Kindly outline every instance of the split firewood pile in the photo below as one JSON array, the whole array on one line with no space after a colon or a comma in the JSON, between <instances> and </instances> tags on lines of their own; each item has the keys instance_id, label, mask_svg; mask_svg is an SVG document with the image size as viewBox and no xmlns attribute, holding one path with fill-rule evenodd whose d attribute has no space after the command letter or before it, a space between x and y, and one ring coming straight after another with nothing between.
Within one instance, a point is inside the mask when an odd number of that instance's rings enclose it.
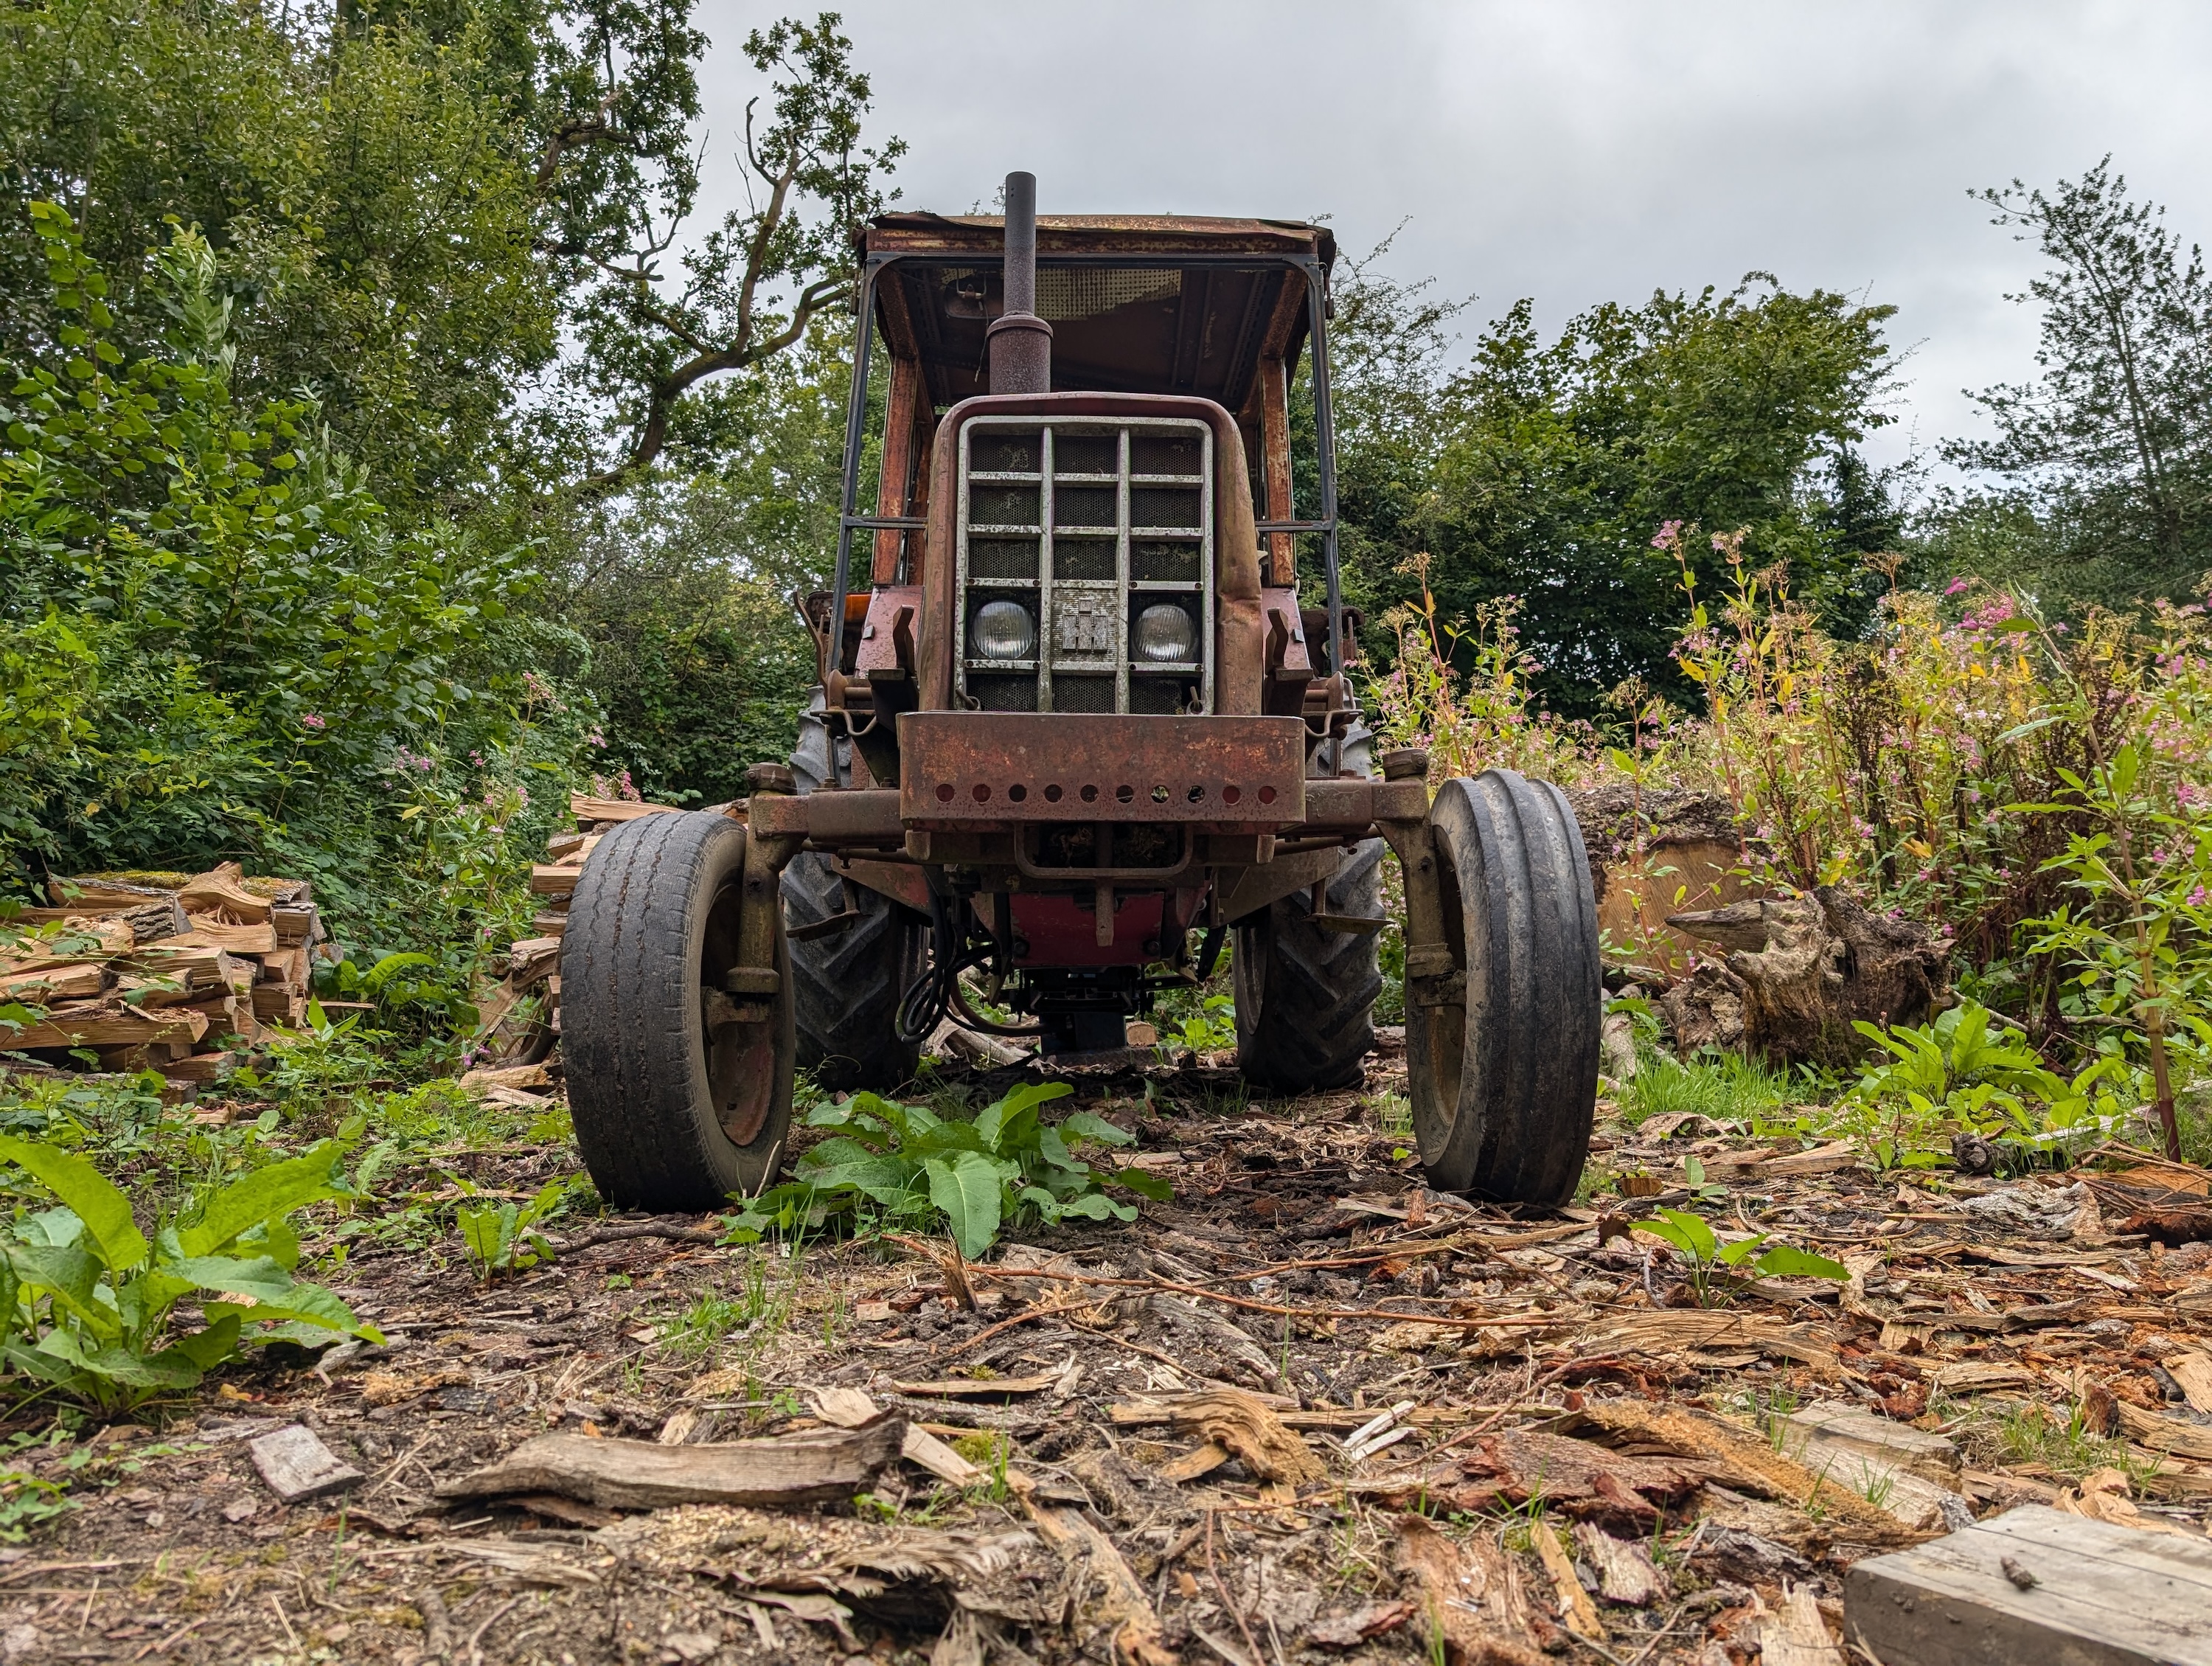
<instances>
[{"instance_id":1,"label":"split firewood pile","mask_svg":"<svg viewBox=\"0 0 2212 1666\"><path fill-rule=\"evenodd\" d=\"M481 1055L492 1068L540 1062L550 1051L559 1033L559 955L571 897L586 859L602 837L623 824L647 815L673 812L675 806L571 793L570 808L577 830L550 836L545 862L533 866L529 891L539 901L531 934L510 945L500 980L480 1003ZM743 820L743 805L716 807Z\"/></svg>"},{"instance_id":2,"label":"split firewood pile","mask_svg":"<svg viewBox=\"0 0 2212 1666\"><path fill-rule=\"evenodd\" d=\"M203 873L132 873L89 875L52 882L55 906L20 909L0 939L0 1000L44 1013L12 1031L0 1026L0 1046L23 1053L92 1049L105 1070L154 1068L179 1084L215 1082L274 1028L301 1024L311 990L310 960L325 945L325 933L307 881L245 874L234 861Z\"/></svg>"},{"instance_id":3,"label":"split firewood pile","mask_svg":"<svg viewBox=\"0 0 2212 1666\"><path fill-rule=\"evenodd\" d=\"M2009 1659L2059 1658L2083 1614L2173 1660L2205 1608L2212 1468L2212 1207L2203 1171L2115 1147L2063 1174L1875 1173L1850 1147L1754 1142L1687 1116L1601 1122L1589 1207L1526 1218L1426 1192L1407 1158L1395 1069L1375 1060L1367 1091L1241 1107L1201 1070L1082 1084L1085 1105L1136 1133L1135 1159L1176 1189L1133 1225L1023 1231L983 1262L959 1260L941 1240L819 1237L795 1247L726 1244L712 1219L550 1223L546 1263L492 1280L407 1243L355 1238L340 1292L386 1339L264 1364L198 1419L109 1439L95 1461L135 1466L21 1565L0 1561L0 1626L75 1628L192 1663L329 1647L337 1659L532 1661L1037 1663L1636 1662L1644 1666L1826 1666L1916 1660L1913 1638L1960 1612L2015 1625ZM1849 1280L1728 1274L1632 1225L1692 1201L1725 1237L1756 1231L1843 1262ZM471 1153L476 1195L528 1198L561 1159L528 1141ZM449 1189L442 1158L392 1176L392 1207ZM82 1458L61 1449L19 1458L35 1474Z\"/></svg>"}]
</instances>

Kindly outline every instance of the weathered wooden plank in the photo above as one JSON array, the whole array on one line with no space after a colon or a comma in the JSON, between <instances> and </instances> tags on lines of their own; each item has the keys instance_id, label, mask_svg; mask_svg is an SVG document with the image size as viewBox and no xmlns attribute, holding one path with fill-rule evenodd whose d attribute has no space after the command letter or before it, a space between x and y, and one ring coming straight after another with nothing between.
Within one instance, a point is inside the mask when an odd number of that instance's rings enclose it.
<instances>
[{"instance_id":1,"label":"weathered wooden plank","mask_svg":"<svg viewBox=\"0 0 2212 1666\"><path fill-rule=\"evenodd\" d=\"M2014 1666L2015 1663L2052 1661L2075 1666L2212 1666L2212 1542L2128 1528L2032 1505L1912 1549L1861 1560L1848 1572L1845 1596L1846 1636L1889 1666Z\"/></svg>"},{"instance_id":2,"label":"weathered wooden plank","mask_svg":"<svg viewBox=\"0 0 2212 1666\"><path fill-rule=\"evenodd\" d=\"M678 1445L555 1432L526 1440L502 1460L438 1487L441 1497L471 1497L552 1493L606 1507L651 1508L690 1503L771 1505L846 1499L867 1487L874 1476L900 1456L907 1425L903 1417L888 1416L863 1428L809 1431L773 1438Z\"/></svg>"},{"instance_id":3,"label":"weathered wooden plank","mask_svg":"<svg viewBox=\"0 0 2212 1666\"><path fill-rule=\"evenodd\" d=\"M1955 1444L1947 1436L1931 1433L1854 1407L1818 1402L1790 1414L1784 1445L1790 1455L1818 1469L1820 1457L1832 1450L1856 1450L1891 1466L1915 1473L1932 1482L1955 1489L1961 1472L1961 1459Z\"/></svg>"}]
</instances>

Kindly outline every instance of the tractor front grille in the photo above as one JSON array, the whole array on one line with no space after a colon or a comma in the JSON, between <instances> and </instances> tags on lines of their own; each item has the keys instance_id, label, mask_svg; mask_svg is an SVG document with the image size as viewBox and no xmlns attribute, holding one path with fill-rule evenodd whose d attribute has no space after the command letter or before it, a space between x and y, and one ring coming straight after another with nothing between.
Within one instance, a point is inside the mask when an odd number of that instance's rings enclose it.
<instances>
[{"instance_id":1,"label":"tractor front grille","mask_svg":"<svg viewBox=\"0 0 2212 1666\"><path fill-rule=\"evenodd\" d=\"M956 572L963 604L956 613L957 693L968 709L1076 713L1209 714L1213 707L1213 434L1203 420L1157 417L1054 419L1006 416L973 418L961 431ZM1187 614L1191 647L1187 657L1163 661L1132 653L1145 611L1168 605ZM1031 648L1020 657L987 654L976 617L989 605L1005 600L1023 607L1030 618Z\"/></svg>"}]
</instances>

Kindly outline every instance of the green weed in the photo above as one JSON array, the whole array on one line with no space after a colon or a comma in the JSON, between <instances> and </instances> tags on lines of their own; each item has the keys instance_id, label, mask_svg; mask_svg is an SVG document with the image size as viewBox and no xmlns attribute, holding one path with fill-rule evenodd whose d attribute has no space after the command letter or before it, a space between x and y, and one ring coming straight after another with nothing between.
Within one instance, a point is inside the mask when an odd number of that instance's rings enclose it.
<instances>
[{"instance_id":1,"label":"green weed","mask_svg":"<svg viewBox=\"0 0 2212 1666\"><path fill-rule=\"evenodd\" d=\"M1134 1219L1136 1208L1108 1195L1108 1185L1163 1201L1172 1194L1165 1183L1136 1168L1098 1170L1076 1153L1083 1146L1127 1146L1133 1137L1092 1113L1078 1111L1054 1125L1042 1123L1039 1107L1073 1091L1064 1084L1018 1086L972 1118L860 1093L842 1104L818 1104L805 1119L807 1126L842 1130L799 1158L793 1181L763 1192L731 1221L727 1243L755 1242L769 1232L790 1232L820 1225L830 1213L872 1203L889 1222L943 1223L964 1256L979 1257L995 1242L1003 1224L1029 1215L1054 1225L1066 1218Z\"/></svg>"},{"instance_id":2,"label":"green weed","mask_svg":"<svg viewBox=\"0 0 2212 1666\"><path fill-rule=\"evenodd\" d=\"M1844 1283L1850 1274L1838 1262L1775 1240L1771 1233L1759 1233L1723 1244L1704 1218L1686 1211L1661 1207L1656 1218L1636 1221L1632 1225L1662 1240L1677 1251L1684 1260L1692 1291L1700 1307L1723 1304L1736 1292L1739 1268L1755 1276L1811 1276Z\"/></svg>"},{"instance_id":3,"label":"green weed","mask_svg":"<svg viewBox=\"0 0 2212 1666\"><path fill-rule=\"evenodd\" d=\"M2040 1402L2022 1402L2007 1408L1997 1419L1994 1432L1997 1446L2009 1464L2037 1463L2062 1476L2075 1480L2097 1468L2110 1468L2122 1471L2135 1483L2147 1479L2159 1468L2155 1460L2148 1462L2133 1456L2127 1441L2103 1437L2091 1428L2080 1402L2069 1402L2064 1418L2056 1417Z\"/></svg>"},{"instance_id":4,"label":"green weed","mask_svg":"<svg viewBox=\"0 0 2212 1666\"><path fill-rule=\"evenodd\" d=\"M490 1205L462 1204L456 1208L456 1222L465 1252L486 1286L500 1273L525 1270L552 1257L552 1249L538 1228L542 1222L564 1207L574 1189L571 1180L558 1179L547 1183L529 1202L519 1207L511 1199ZM457 1183L468 1191L475 1189L465 1181Z\"/></svg>"},{"instance_id":5,"label":"green weed","mask_svg":"<svg viewBox=\"0 0 2212 1666\"><path fill-rule=\"evenodd\" d=\"M192 1387L213 1367L236 1355L243 1341L345 1334L382 1341L328 1290L292 1278L301 1249L289 1217L301 1207L343 1195L334 1170L361 1130L350 1123L337 1139L319 1141L304 1154L257 1168L238 1181L196 1194L161 1221L150 1239L137 1225L129 1199L85 1157L40 1142L0 1136L0 1158L30 1175L58 1205L14 1220L0 1252L0 1361L8 1373L103 1408L126 1408L164 1391ZM170 1324L177 1304L197 1292L204 1295L204 1328L180 1335Z\"/></svg>"}]
</instances>

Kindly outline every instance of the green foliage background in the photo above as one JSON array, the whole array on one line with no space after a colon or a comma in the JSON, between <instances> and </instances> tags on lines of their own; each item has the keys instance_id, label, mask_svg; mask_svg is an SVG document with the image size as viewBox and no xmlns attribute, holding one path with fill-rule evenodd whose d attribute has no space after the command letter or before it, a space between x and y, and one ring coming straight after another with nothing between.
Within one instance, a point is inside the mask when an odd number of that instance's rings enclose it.
<instances>
[{"instance_id":1,"label":"green foliage background","mask_svg":"<svg viewBox=\"0 0 2212 1666\"><path fill-rule=\"evenodd\" d=\"M743 163L766 192L720 223L696 228L704 36L685 0L351 0L331 9L173 0L28 0L0 21L0 893L27 896L50 874L122 867L196 868L225 857L306 875L365 950L426 952L456 980L529 911L519 880L571 785L704 804L738 795L747 763L788 751L812 670L793 599L822 584L833 551L850 331L850 233L877 206L900 145L862 132L871 89L835 15L766 25L741 43L761 92ZM1515 596L1522 648L1551 708L1617 727L1624 685L1695 703L1673 657L1680 610L1668 524L1700 528L1683 552L1714 594L1727 536L1752 568L1779 567L1832 635L1864 638L1888 582L1975 572L2032 588L2057 611L2188 591L2211 561L2212 296L2197 255L2104 164L2070 182L1983 193L1997 222L2043 252L2039 380L1985 395L1997 438L1949 448L1973 489L1917 495L1917 470L1869 467L1863 442L1891 418L1891 310L1752 272L1735 285L1595 306L1548 332L1527 299L1476 327L1465 307L1385 276L1383 254L1339 268L1333 335L1347 595L1368 612L1370 654L1392 651L1382 614L1429 588L1447 622Z\"/></svg>"}]
</instances>

